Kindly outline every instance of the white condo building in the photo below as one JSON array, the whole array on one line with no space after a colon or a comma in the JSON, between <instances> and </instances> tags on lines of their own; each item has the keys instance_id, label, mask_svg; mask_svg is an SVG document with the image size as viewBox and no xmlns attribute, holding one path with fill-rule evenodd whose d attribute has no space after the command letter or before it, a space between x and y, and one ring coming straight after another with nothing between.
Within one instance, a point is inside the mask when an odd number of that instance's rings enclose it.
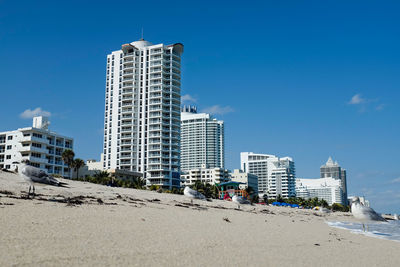
<instances>
[{"instance_id":1,"label":"white condo building","mask_svg":"<svg viewBox=\"0 0 400 267\"><path fill-rule=\"evenodd\" d=\"M251 152L243 152L240 154L241 160L241 167L244 172L251 173L258 177L258 189L259 195L267 194L269 199L275 198L280 194L283 198L294 197L295 195L295 164L292 158L288 157L280 158L274 155L262 154L258 154Z\"/></svg>"},{"instance_id":2,"label":"white condo building","mask_svg":"<svg viewBox=\"0 0 400 267\"><path fill-rule=\"evenodd\" d=\"M17 166L12 162L20 162L25 159L30 161L30 165L40 168L50 174L58 174L69 178L68 168L64 163L61 156L65 149L73 149L73 139L50 131L48 128L49 123L48 118L40 116L33 118L33 123L32 127L20 128L14 131L0 132L0 169L5 168L5 169L14 170Z\"/></svg>"},{"instance_id":3,"label":"white condo building","mask_svg":"<svg viewBox=\"0 0 400 267\"><path fill-rule=\"evenodd\" d=\"M147 186L154 184L167 188L180 187L180 116L181 56L183 52L183 45L179 43L171 45L157 44L155 45L142 39L138 41L122 45L121 49L113 52L107 56L107 78L106 82L103 163L104 169L119 169L143 173Z\"/></svg>"},{"instance_id":4,"label":"white condo building","mask_svg":"<svg viewBox=\"0 0 400 267\"><path fill-rule=\"evenodd\" d=\"M202 113L197 113L197 109L194 107L188 107L184 106L182 110L181 117L181 169L184 171L202 167L201 166L206 165L212 168L224 168L224 122L213 118L210 114Z\"/></svg>"},{"instance_id":5,"label":"white condo building","mask_svg":"<svg viewBox=\"0 0 400 267\"><path fill-rule=\"evenodd\" d=\"M342 198L343 192L341 185L341 181L337 179L330 177L314 179L296 179L296 196L306 199L315 198L323 199L328 202L329 205L332 205L334 203L345 204Z\"/></svg>"},{"instance_id":6,"label":"white condo building","mask_svg":"<svg viewBox=\"0 0 400 267\"><path fill-rule=\"evenodd\" d=\"M289 157L285 157L281 158L272 158L268 159L269 166L268 171L269 169L268 189L269 195L268 193L269 198L275 198L279 196L279 195L284 198L295 197L296 193L295 186L296 188L295 173L295 167L293 159Z\"/></svg>"},{"instance_id":7,"label":"white condo building","mask_svg":"<svg viewBox=\"0 0 400 267\"><path fill-rule=\"evenodd\" d=\"M230 181L230 175L228 170L221 168L207 168L209 167L204 165L200 168L192 169L182 173L181 178L182 182L182 186L186 186L194 184L197 181L214 185L216 183L221 183Z\"/></svg>"}]
</instances>

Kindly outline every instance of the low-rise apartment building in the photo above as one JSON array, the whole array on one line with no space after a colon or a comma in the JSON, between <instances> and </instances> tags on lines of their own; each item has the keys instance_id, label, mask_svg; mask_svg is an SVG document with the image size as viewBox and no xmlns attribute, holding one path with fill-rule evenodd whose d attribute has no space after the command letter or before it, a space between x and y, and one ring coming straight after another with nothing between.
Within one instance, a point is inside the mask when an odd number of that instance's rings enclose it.
<instances>
[{"instance_id":1,"label":"low-rise apartment building","mask_svg":"<svg viewBox=\"0 0 400 267\"><path fill-rule=\"evenodd\" d=\"M43 170L50 174L57 174L66 177L70 177L67 165L62 161L62 154L65 149L73 149L73 139L50 131L48 128L49 123L48 118L40 116L33 118L33 123L32 127L20 128L12 131L0 132L0 168L11 170L15 170L17 165L12 162L19 162L25 159L30 161L30 164Z\"/></svg>"}]
</instances>

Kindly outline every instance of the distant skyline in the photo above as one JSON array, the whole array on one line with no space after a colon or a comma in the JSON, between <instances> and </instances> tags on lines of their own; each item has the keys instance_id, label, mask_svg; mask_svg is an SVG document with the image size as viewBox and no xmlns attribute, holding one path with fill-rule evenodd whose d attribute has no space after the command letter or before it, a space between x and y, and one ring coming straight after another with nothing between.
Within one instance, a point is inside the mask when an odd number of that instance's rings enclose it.
<instances>
[{"instance_id":1,"label":"distant skyline","mask_svg":"<svg viewBox=\"0 0 400 267\"><path fill-rule=\"evenodd\" d=\"M0 1L0 72L1 82L0 131L11 130L31 125L31 117L36 114L50 115L50 129L62 134L74 137L76 156L85 159L93 158L98 160L102 149L106 60L107 53L120 49L120 44L139 40L144 28L144 39L154 43L183 43L185 51L182 58L182 104L195 104L200 112L209 112L225 122L226 167L233 170L240 167L240 152L248 151L292 157L296 164L297 177L319 178L319 168L331 155L347 172L349 195L365 195L371 202L373 208L382 212L400 212L400 174L398 159L400 128L400 78L400 22L397 15L400 5L397 1L339 2L335 1L237 2L203 1L199 3L154 1L150 3L125 1L114 2L98 1L95 5L76 1Z\"/></svg>"}]
</instances>

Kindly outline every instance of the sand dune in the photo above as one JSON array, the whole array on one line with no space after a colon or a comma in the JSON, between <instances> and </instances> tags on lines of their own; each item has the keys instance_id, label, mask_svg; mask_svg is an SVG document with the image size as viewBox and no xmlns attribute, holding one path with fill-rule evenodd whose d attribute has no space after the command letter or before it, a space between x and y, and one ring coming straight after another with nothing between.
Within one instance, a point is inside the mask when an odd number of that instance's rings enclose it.
<instances>
[{"instance_id":1,"label":"sand dune","mask_svg":"<svg viewBox=\"0 0 400 267\"><path fill-rule=\"evenodd\" d=\"M400 243L353 234L347 231L329 227L325 221L348 221L353 219L350 214L340 213L323 214L319 212L258 205L243 205L239 211L236 204L225 201L214 200L210 202L195 200L194 205L184 196L121 188L114 188L82 182L63 180L69 184L69 188L61 188L49 186L38 187L36 191L37 195L34 200L25 198L28 185L16 175L0 171L0 266L23 265L57 266L62 265L80 266L84 265L95 266L123 265L144 266L202 266L207 265L258 266L386 266L400 264Z\"/></svg>"}]
</instances>

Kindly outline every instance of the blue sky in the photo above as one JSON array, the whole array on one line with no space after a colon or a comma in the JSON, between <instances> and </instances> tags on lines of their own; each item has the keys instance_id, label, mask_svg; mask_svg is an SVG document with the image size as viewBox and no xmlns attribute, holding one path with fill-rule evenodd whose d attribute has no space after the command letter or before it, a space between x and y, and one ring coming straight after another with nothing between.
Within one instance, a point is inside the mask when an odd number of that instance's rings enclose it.
<instances>
[{"instance_id":1,"label":"blue sky","mask_svg":"<svg viewBox=\"0 0 400 267\"><path fill-rule=\"evenodd\" d=\"M155 43L182 43L186 46L183 58L182 94L187 104L196 104L200 110L211 111L226 123L226 164L229 169L239 168L239 152L246 151L290 156L295 158L298 177L314 178L319 176L319 168L330 155L348 170L349 193L364 195L371 200L373 207L383 212L400 212L400 173L398 160L400 125L400 22L398 15L400 4L395 1L266 1L262 3L249 1L181 1L152 1L147 4L142 1L0 1L0 89L2 102L0 106L0 131L31 125L30 119L20 117L24 111L38 109L51 113L51 129L74 137L76 154L83 159L99 158L102 144L106 55L112 51L120 49L121 44L138 40L143 26L145 39Z\"/></svg>"}]
</instances>

